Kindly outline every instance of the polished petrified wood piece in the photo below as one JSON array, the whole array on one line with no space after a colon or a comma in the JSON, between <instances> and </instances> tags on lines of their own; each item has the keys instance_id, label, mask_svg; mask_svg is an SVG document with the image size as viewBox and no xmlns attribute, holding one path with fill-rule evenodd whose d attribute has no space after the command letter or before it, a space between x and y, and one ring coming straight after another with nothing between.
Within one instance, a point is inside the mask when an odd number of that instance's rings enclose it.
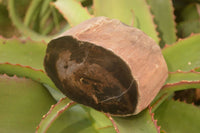
<instances>
[{"instance_id":1,"label":"polished petrified wood piece","mask_svg":"<svg viewBox=\"0 0 200 133\"><path fill-rule=\"evenodd\" d=\"M101 111L117 116L126 116L138 113L148 106L157 94L164 83L168 75L167 65L166 64L159 47L154 40L138 29L126 25L117 20L112 20L105 17L97 17L86 21L67 31L59 37L51 41L48 45L44 62L46 72L58 88L69 98L77 102L94 108Z\"/></svg>"}]
</instances>

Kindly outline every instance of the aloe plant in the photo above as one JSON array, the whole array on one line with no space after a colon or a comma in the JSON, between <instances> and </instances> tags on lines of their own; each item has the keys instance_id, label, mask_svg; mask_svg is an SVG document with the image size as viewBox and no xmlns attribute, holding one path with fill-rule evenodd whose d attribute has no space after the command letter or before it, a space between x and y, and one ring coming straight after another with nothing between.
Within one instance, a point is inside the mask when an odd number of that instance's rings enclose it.
<instances>
[{"instance_id":1,"label":"aloe plant","mask_svg":"<svg viewBox=\"0 0 200 133\"><path fill-rule=\"evenodd\" d=\"M174 99L174 93L178 91L194 88L200 88L200 44L199 11L200 9L199 0L195 0L191 2L186 0L182 3L178 0L92 0L44 0L33 0L29 2L25 0L17 2L14 0L1 0L0 3L0 102L0 131L6 133L17 132L24 133L30 132L45 133L55 132L58 133L64 132L85 133L113 133L117 132L124 133L154 133L159 132L180 133L187 132L198 133L200 125L200 110L197 104L191 104ZM168 66L169 76L162 88L151 104L147 108L137 115L126 117L115 117L108 115L72 101L63 95L50 79L44 70L43 62L48 42L68 29L77 25L82 22L96 16L104 16L117 19L128 25L133 26L140 29L157 42L162 49L162 53ZM20 8L22 4L24 8Z\"/></svg>"}]
</instances>

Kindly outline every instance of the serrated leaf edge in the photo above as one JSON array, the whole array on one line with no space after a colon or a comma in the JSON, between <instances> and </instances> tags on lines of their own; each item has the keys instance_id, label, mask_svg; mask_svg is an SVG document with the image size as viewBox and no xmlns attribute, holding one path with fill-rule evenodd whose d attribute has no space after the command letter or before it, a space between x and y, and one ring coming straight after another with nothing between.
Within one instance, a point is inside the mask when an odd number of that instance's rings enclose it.
<instances>
[{"instance_id":1,"label":"serrated leaf edge","mask_svg":"<svg viewBox=\"0 0 200 133\"><path fill-rule=\"evenodd\" d=\"M8 76L10 75L4 74L0 74L0 77L2 77L10 79L28 79L24 77L19 77L16 75Z\"/></svg>"},{"instance_id":2,"label":"serrated leaf edge","mask_svg":"<svg viewBox=\"0 0 200 133\"><path fill-rule=\"evenodd\" d=\"M175 22L176 16L174 14L175 9L174 9L173 5L172 0L169 0L171 6L170 7L171 13L173 18L172 19L174 24L175 36L177 40L177 33L176 24L177 26L176 20ZM158 34L159 42L160 43L162 39L162 36L161 35L159 31L158 33L159 29L158 31L159 28L157 24L155 24L156 26L156 30ZM151 8L152 7L148 4L147 0L146 1L149 6L151 13L153 17L154 23L155 21L155 16L152 11ZM169 44L164 44L164 46L167 45Z\"/></svg>"},{"instance_id":3,"label":"serrated leaf edge","mask_svg":"<svg viewBox=\"0 0 200 133\"><path fill-rule=\"evenodd\" d=\"M155 126L157 130L157 133L160 133L161 126L158 126L157 121L159 120L154 119L154 115L156 114L152 113L152 107L150 106L148 106L149 113L151 117L151 119Z\"/></svg>"},{"instance_id":4,"label":"serrated leaf edge","mask_svg":"<svg viewBox=\"0 0 200 133\"><path fill-rule=\"evenodd\" d=\"M161 103L168 97L173 93L171 91L170 93L168 89L174 86L177 86L187 84L199 84L200 82L200 80L191 81L185 80L181 80L181 81L173 83L166 83L161 89L159 93L151 104L151 105L153 112L154 112ZM195 72L197 71L191 70L186 72L184 71L178 70L174 72L169 72L169 74L185 73L191 73L200 74L200 72Z\"/></svg>"},{"instance_id":5,"label":"serrated leaf edge","mask_svg":"<svg viewBox=\"0 0 200 133\"><path fill-rule=\"evenodd\" d=\"M174 83L168 83L165 85L164 85L162 89L167 89L167 88L179 85L188 84L200 84L200 80L196 81L192 81L182 80L182 81Z\"/></svg>"},{"instance_id":6,"label":"serrated leaf edge","mask_svg":"<svg viewBox=\"0 0 200 133\"><path fill-rule=\"evenodd\" d=\"M23 68L27 68L32 70L41 72L45 74L47 73L43 70L41 69L36 69L30 66L26 66L19 64L14 64L7 62L3 62L5 63L0 63L0 65L5 65L3 64L14 66L18 66Z\"/></svg>"},{"instance_id":7,"label":"serrated leaf edge","mask_svg":"<svg viewBox=\"0 0 200 133\"><path fill-rule=\"evenodd\" d=\"M51 115L52 110L63 101L69 98L66 97L65 98L61 98L57 103L51 106L49 111L44 115L43 115L42 119L39 124L36 128L36 132L34 133L38 133L38 131L40 127L43 122L47 117L50 113ZM67 105L60 110L58 111L57 112L53 119L52 119L46 128L44 132L46 132L55 119L64 111L66 110L71 106L75 104L76 103L72 101L68 103L67 104Z\"/></svg>"},{"instance_id":8,"label":"serrated leaf edge","mask_svg":"<svg viewBox=\"0 0 200 133\"><path fill-rule=\"evenodd\" d=\"M171 5L171 11L173 15L173 19L175 32L176 39L177 41L178 36L177 38L177 33L178 31L176 27L177 27L177 24L175 20L176 20L176 17L174 13L175 12L175 8L174 8L172 0L169 0ZM171 45L171 44L170 43L170 45Z\"/></svg>"},{"instance_id":9,"label":"serrated leaf edge","mask_svg":"<svg viewBox=\"0 0 200 133\"><path fill-rule=\"evenodd\" d=\"M164 51L164 50L174 46L175 45L179 45L177 44L188 39L192 39L191 38L196 36L200 36L200 33L191 33L190 36L189 36L186 38L179 38L178 41L177 41L174 43L170 45L166 44L163 48L162 51Z\"/></svg>"},{"instance_id":10,"label":"serrated leaf edge","mask_svg":"<svg viewBox=\"0 0 200 133\"><path fill-rule=\"evenodd\" d=\"M57 88L55 85L47 75L46 72L40 69L36 69L29 66L24 66L20 64L14 64L7 62L3 63L0 63L0 67L1 66L7 65L12 68L15 68L17 70L21 70L22 68L22 72L18 73L20 72L1 72L1 74L5 74L3 73L10 75L16 75L20 77L24 77L29 79L33 79L31 80L38 82L42 84L46 84L50 86L52 88L53 88L61 93ZM31 73L34 73L34 76L29 76L28 70L29 71L31 71ZM54 93L50 91L49 90L47 87L48 90L55 99L54 94ZM40 74L40 76L39 76L36 74ZM6 67L8 66L4 66Z\"/></svg>"},{"instance_id":11,"label":"serrated leaf edge","mask_svg":"<svg viewBox=\"0 0 200 133\"><path fill-rule=\"evenodd\" d=\"M161 40L161 38L159 37L159 32L157 30L158 25L157 24L155 24L154 19L156 17L152 14L150 5L148 3L146 0L144 0L144 3L146 4L147 7L148 7L148 10L151 17L151 21L154 26L154 30L155 30L156 34L158 40L155 40L153 39L155 41L159 44ZM157 41L158 41L158 42Z\"/></svg>"},{"instance_id":12,"label":"serrated leaf edge","mask_svg":"<svg viewBox=\"0 0 200 133\"><path fill-rule=\"evenodd\" d=\"M53 2L50 2L51 5L54 6L63 16L66 20L67 21L68 21L70 26L72 27L75 25L71 25L73 24L68 20L67 16L65 16L62 14L65 14L61 11L63 10L61 10L57 7L55 3L57 1ZM88 8L82 6L80 1L74 1L76 2L86 11L91 18L95 16L93 15L91 15L88 10Z\"/></svg>"},{"instance_id":13,"label":"serrated leaf edge","mask_svg":"<svg viewBox=\"0 0 200 133\"><path fill-rule=\"evenodd\" d=\"M194 103L187 103L186 100L180 101L180 99L174 100L176 99L171 99L175 102L182 103L189 105L191 105L197 109L200 109L198 105L197 107Z\"/></svg>"},{"instance_id":14,"label":"serrated leaf edge","mask_svg":"<svg viewBox=\"0 0 200 133\"><path fill-rule=\"evenodd\" d=\"M195 73L200 74L200 72L195 71L195 69L193 69L189 71L184 71L177 69L179 70L177 70L173 72L167 72L170 74L183 73ZM197 66L197 68L198 68L198 67Z\"/></svg>"},{"instance_id":15,"label":"serrated leaf edge","mask_svg":"<svg viewBox=\"0 0 200 133\"><path fill-rule=\"evenodd\" d=\"M185 84L196 84L200 83L200 80L191 81L185 80L181 80L181 81L173 83L166 83L162 88L162 90L166 88L178 85ZM200 74L200 72L198 72L193 69L189 71L184 71L178 70L174 72L169 72L169 74L184 73L193 73Z\"/></svg>"}]
</instances>

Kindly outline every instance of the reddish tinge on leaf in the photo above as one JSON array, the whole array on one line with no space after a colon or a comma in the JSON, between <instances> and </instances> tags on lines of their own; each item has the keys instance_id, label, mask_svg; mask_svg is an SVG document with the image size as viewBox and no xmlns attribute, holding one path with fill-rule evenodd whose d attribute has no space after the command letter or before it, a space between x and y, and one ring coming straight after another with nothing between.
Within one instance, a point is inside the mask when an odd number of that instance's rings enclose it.
<instances>
[{"instance_id":1,"label":"reddish tinge on leaf","mask_svg":"<svg viewBox=\"0 0 200 133\"><path fill-rule=\"evenodd\" d=\"M105 17L97 17L86 21L67 31L60 37L51 41L48 45L44 62L46 72L56 85L66 96L79 103L83 104L112 115L119 116L125 116L138 113L148 106L157 94L164 83L168 75L168 69L159 47L154 40L138 29L126 25L115 19L112 20Z\"/></svg>"}]
</instances>

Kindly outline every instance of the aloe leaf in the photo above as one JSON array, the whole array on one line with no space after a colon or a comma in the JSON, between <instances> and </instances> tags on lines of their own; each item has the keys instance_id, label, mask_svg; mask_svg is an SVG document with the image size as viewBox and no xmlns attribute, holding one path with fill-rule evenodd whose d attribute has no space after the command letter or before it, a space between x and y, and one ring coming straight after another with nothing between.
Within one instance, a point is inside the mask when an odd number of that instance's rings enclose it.
<instances>
[{"instance_id":1,"label":"aloe leaf","mask_svg":"<svg viewBox=\"0 0 200 133\"><path fill-rule=\"evenodd\" d=\"M147 109L143 111L137 115L128 117L113 117L113 119L114 119L116 123L118 128L119 128L120 133L134 133L132 132L139 133L154 133L159 132L159 127L157 125L155 120L154 119L153 115L149 109Z\"/></svg>"},{"instance_id":2,"label":"aloe leaf","mask_svg":"<svg viewBox=\"0 0 200 133\"><path fill-rule=\"evenodd\" d=\"M166 132L173 133L199 133L200 121L200 109L191 104L187 104L182 102L170 100L166 100L156 111L155 114L155 118L158 119L158 124L161 125L161 129L165 130Z\"/></svg>"},{"instance_id":3,"label":"aloe leaf","mask_svg":"<svg viewBox=\"0 0 200 133\"><path fill-rule=\"evenodd\" d=\"M170 72L174 72L178 70L185 71L189 71L195 68L200 66L200 44L200 34L196 34L198 35L194 35L182 40L180 40L174 44L170 46L164 48L163 51L162 51L168 67L168 69Z\"/></svg>"},{"instance_id":4,"label":"aloe leaf","mask_svg":"<svg viewBox=\"0 0 200 133\"><path fill-rule=\"evenodd\" d=\"M178 31L178 35L183 38L184 38L188 36L192 33L200 33L200 4L196 3L192 3L192 4L187 5L183 10L180 15L181 22L179 23L177 27Z\"/></svg>"},{"instance_id":5,"label":"aloe leaf","mask_svg":"<svg viewBox=\"0 0 200 133\"><path fill-rule=\"evenodd\" d=\"M88 114L78 105L74 105L74 103L70 102L70 100L66 98L62 99L57 103L58 104L52 106L48 113L45 115L37 128L37 133L50 132L54 132L59 133L64 132L83 133L94 133L96 132L94 128L93 129L92 124L88 117Z\"/></svg>"},{"instance_id":6,"label":"aloe leaf","mask_svg":"<svg viewBox=\"0 0 200 133\"><path fill-rule=\"evenodd\" d=\"M9 63L5 63L1 64L0 62L0 74L14 75L16 75L20 77L24 77L29 78L33 80L43 84L48 90L54 98L56 100L57 100L63 97L64 96L57 88L51 80L44 72L45 71L39 70L37 70L30 67L18 65L14 65Z\"/></svg>"},{"instance_id":7,"label":"aloe leaf","mask_svg":"<svg viewBox=\"0 0 200 133\"><path fill-rule=\"evenodd\" d=\"M193 33L200 33L200 21L198 18L197 20L185 21L179 23L177 27L178 31L178 34L179 36L184 38L192 34Z\"/></svg>"},{"instance_id":8,"label":"aloe leaf","mask_svg":"<svg viewBox=\"0 0 200 133\"><path fill-rule=\"evenodd\" d=\"M38 10L38 8L41 4L42 0L32 0L30 5L27 11L25 16L24 21L25 26L26 26L30 25L32 18L37 10Z\"/></svg>"},{"instance_id":9,"label":"aloe leaf","mask_svg":"<svg viewBox=\"0 0 200 133\"><path fill-rule=\"evenodd\" d=\"M161 90L152 103L153 111L154 112L161 104L163 102L172 94L176 91L188 89L195 88L200 88L200 73L198 72L193 71L187 72L183 72L179 71L177 72L169 73L168 80L167 78L166 83Z\"/></svg>"},{"instance_id":10,"label":"aloe leaf","mask_svg":"<svg viewBox=\"0 0 200 133\"><path fill-rule=\"evenodd\" d=\"M0 131L4 133L19 132L21 133L34 132L38 123L39 123L42 117L49 109L52 104L55 104L55 101L44 87L40 84L29 79L15 77L9 77L5 75L1 75L0 78L0 127Z\"/></svg>"},{"instance_id":11,"label":"aloe leaf","mask_svg":"<svg viewBox=\"0 0 200 133\"><path fill-rule=\"evenodd\" d=\"M159 41L157 33L154 22L153 23L153 18L150 12L150 10L145 0L117 0L119 1L111 0L94 0L94 12L95 16L106 16L106 17L118 19L125 23L129 25L133 25L138 28L145 32L145 33L151 37L158 43Z\"/></svg>"},{"instance_id":12,"label":"aloe leaf","mask_svg":"<svg viewBox=\"0 0 200 133\"><path fill-rule=\"evenodd\" d=\"M175 72L169 73L168 79L166 81L166 85L168 84L172 84L181 82L185 82L185 81L189 82L200 81L200 73L198 72L192 71L188 72L184 72L179 71Z\"/></svg>"},{"instance_id":13,"label":"aloe leaf","mask_svg":"<svg viewBox=\"0 0 200 133\"><path fill-rule=\"evenodd\" d=\"M17 15L15 10L15 6L13 5L15 5L14 1L16 0L9 0L8 3L9 14L11 19L13 23L16 27L24 36L29 37L29 36L34 40L44 40L48 41L51 40L52 37L48 36L44 36L40 35L35 32L31 30L22 23L20 19Z\"/></svg>"},{"instance_id":14,"label":"aloe leaf","mask_svg":"<svg viewBox=\"0 0 200 133\"><path fill-rule=\"evenodd\" d=\"M37 42L30 40L20 40L15 38L11 39L8 39L0 38L0 73L3 74L5 73L9 75L17 75L17 76L30 78L33 80L49 86L49 88L47 88L55 99L57 100L63 97L62 93L60 92L51 80L46 74L43 69L43 59L45 55L46 46L48 46L43 42ZM57 93L53 92L57 91Z\"/></svg>"},{"instance_id":15,"label":"aloe leaf","mask_svg":"<svg viewBox=\"0 0 200 133\"><path fill-rule=\"evenodd\" d=\"M60 32L66 31L67 30L69 26L68 26L69 24L65 21L60 13L55 8L51 3L52 0L47 0L43 1L41 8L40 6L41 10L39 13L39 18L38 16L39 22L38 21L39 25L39 32L43 35L45 35L55 33L59 31L60 30L61 30ZM66 23L66 24L64 27L63 24ZM62 26L62 30L61 28ZM59 35L58 33L57 35Z\"/></svg>"},{"instance_id":16,"label":"aloe leaf","mask_svg":"<svg viewBox=\"0 0 200 133\"><path fill-rule=\"evenodd\" d=\"M63 98L66 97L59 89L51 87L49 84L43 83L42 82L43 86L45 86L49 92L53 97L56 101L58 101Z\"/></svg>"},{"instance_id":17,"label":"aloe leaf","mask_svg":"<svg viewBox=\"0 0 200 133\"><path fill-rule=\"evenodd\" d=\"M160 93L162 93L172 91L172 92L186 89L196 88L200 88L200 73L198 72L179 72L175 73L171 73L168 78L166 82L168 83L164 85L163 88Z\"/></svg>"},{"instance_id":18,"label":"aloe leaf","mask_svg":"<svg viewBox=\"0 0 200 133\"><path fill-rule=\"evenodd\" d=\"M46 25L47 21L51 14L51 9L48 9L42 17L40 17L40 31L43 35L44 29L46 30L48 27Z\"/></svg>"},{"instance_id":19,"label":"aloe leaf","mask_svg":"<svg viewBox=\"0 0 200 133\"><path fill-rule=\"evenodd\" d=\"M82 7L81 3L76 1L77 0L57 0L57 1L52 3L59 11L69 23L72 26L74 26L86 20L91 18L91 16L86 9L87 8Z\"/></svg>"},{"instance_id":20,"label":"aloe leaf","mask_svg":"<svg viewBox=\"0 0 200 133\"><path fill-rule=\"evenodd\" d=\"M11 39L7 39L0 37L0 63L3 63L8 62L14 64L19 64L25 66L29 66L36 69L42 69L43 71L43 60L45 55L45 51L47 46L44 42L38 42L30 40L20 40L16 38Z\"/></svg>"},{"instance_id":21,"label":"aloe leaf","mask_svg":"<svg viewBox=\"0 0 200 133\"><path fill-rule=\"evenodd\" d=\"M171 44L175 42L177 38L176 35L176 30L175 17L173 12L174 12L173 6L172 4L172 0L147 0L149 5L150 5L152 13L153 13L155 18L154 19L158 27L157 27L162 40L164 44Z\"/></svg>"},{"instance_id":22,"label":"aloe leaf","mask_svg":"<svg viewBox=\"0 0 200 133\"><path fill-rule=\"evenodd\" d=\"M199 13L200 8L200 4L196 3L190 3L192 4L188 4L182 11L180 15L182 21L196 20L200 18L200 11Z\"/></svg>"},{"instance_id":23,"label":"aloe leaf","mask_svg":"<svg viewBox=\"0 0 200 133\"><path fill-rule=\"evenodd\" d=\"M48 84L52 86L52 87L56 87L55 86L45 73L45 72L41 70L37 70L33 68L27 66L23 66L14 64L6 63L0 63L0 73L3 74L5 73L9 75L16 75L20 77L25 77L30 78L34 80L39 82Z\"/></svg>"},{"instance_id":24,"label":"aloe leaf","mask_svg":"<svg viewBox=\"0 0 200 133\"><path fill-rule=\"evenodd\" d=\"M88 114L90 115L93 122L93 124L96 130L97 128L98 130L98 132L101 133L116 133L115 128L114 130L113 124L104 113L97 111L91 108L83 108L90 113Z\"/></svg>"},{"instance_id":25,"label":"aloe leaf","mask_svg":"<svg viewBox=\"0 0 200 133\"><path fill-rule=\"evenodd\" d=\"M14 35L17 36L20 34L16 31L18 30L12 25L11 19L10 21L8 13L6 6L2 4L0 4L0 35L1 35L5 37L10 37Z\"/></svg>"},{"instance_id":26,"label":"aloe leaf","mask_svg":"<svg viewBox=\"0 0 200 133\"><path fill-rule=\"evenodd\" d=\"M128 117L116 117L112 116L112 119L114 119L114 124L115 122L116 126L115 128L118 128L120 133L130 133L134 132L141 133L146 133L146 132L150 133L154 133L160 130L160 128L157 124L157 122L158 121L154 120L154 114L151 113L151 109L149 108L137 115ZM100 133L112 133L116 132L113 127L113 122L111 122L105 114L90 108L91 109L84 107L85 110L88 111L93 120L93 124L95 128Z\"/></svg>"},{"instance_id":27,"label":"aloe leaf","mask_svg":"<svg viewBox=\"0 0 200 133\"><path fill-rule=\"evenodd\" d=\"M42 18L46 13L49 9L50 4L51 0L45 0L44 2L43 0L41 7L42 5L40 13L40 18Z\"/></svg>"},{"instance_id":28,"label":"aloe leaf","mask_svg":"<svg viewBox=\"0 0 200 133\"><path fill-rule=\"evenodd\" d=\"M53 21L56 28L57 29L59 29L59 20L58 16L57 11L52 5L51 8L53 16Z\"/></svg>"}]
</instances>

